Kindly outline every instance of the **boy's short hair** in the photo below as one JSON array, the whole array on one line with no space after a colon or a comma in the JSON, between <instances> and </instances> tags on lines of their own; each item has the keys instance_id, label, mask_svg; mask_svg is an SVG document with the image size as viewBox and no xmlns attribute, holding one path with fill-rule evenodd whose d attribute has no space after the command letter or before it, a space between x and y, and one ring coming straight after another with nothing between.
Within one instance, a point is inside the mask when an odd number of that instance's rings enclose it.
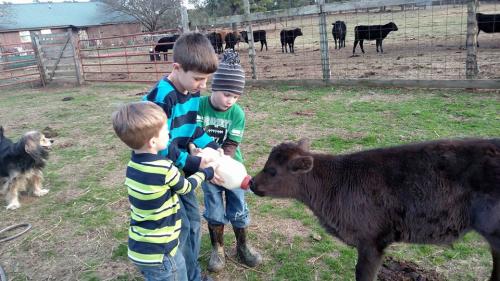
<instances>
[{"instance_id":1,"label":"boy's short hair","mask_svg":"<svg viewBox=\"0 0 500 281\"><path fill-rule=\"evenodd\" d=\"M121 140L132 149L140 149L152 138L159 135L161 128L166 124L167 116L161 107L152 102L146 101L128 103L112 114L112 120L114 131Z\"/></svg>"},{"instance_id":2,"label":"boy's short hair","mask_svg":"<svg viewBox=\"0 0 500 281\"><path fill-rule=\"evenodd\" d=\"M216 71L218 66L218 58L213 47L207 37L200 33L186 33L179 37L176 41L173 48L173 60L175 63L179 63L184 71L194 71L206 74L210 74Z\"/></svg>"}]
</instances>

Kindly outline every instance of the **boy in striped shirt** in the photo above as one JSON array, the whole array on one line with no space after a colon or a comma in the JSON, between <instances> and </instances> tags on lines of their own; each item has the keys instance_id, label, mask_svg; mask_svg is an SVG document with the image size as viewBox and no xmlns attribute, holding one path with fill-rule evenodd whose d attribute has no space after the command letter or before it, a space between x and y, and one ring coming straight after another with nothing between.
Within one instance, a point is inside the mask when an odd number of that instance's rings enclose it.
<instances>
[{"instance_id":1,"label":"boy in striped shirt","mask_svg":"<svg viewBox=\"0 0 500 281\"><path fill-rule=\"evenodd\" d=\"M168 117L167 123L170 129L170 137L167 148L159 153L168 157L178 168L183 170L186 175L190 175L205 167L212 159L196 157L188 153L188 143L192 142L199 148L210 147L217 150L220 146L196 124L196 119L200 102L200 91L206 88L206 83L211 74L217 70L218 64L218 58L209 40L202 33L186 33L177 39L173 48L173 57L172 72L157 83L142 99L153 102L162 107ZM195 193L192 191L181 197L182 228L179 240L179 247L185 259L189 281L212 280L209 276L202 277L198 259L201 243L201 218L198 201ZM221 182L220 178L215 173L214 182Z\"/></svg>"},{"instance_id":2,"label":"boy in striped shirt","mask_svg":"<svg viewBox=\"0 0 500 281\"><path fill-rule=\"evenodd\" d=\"M181 229L180 204L178 195L183 195L200 186L203 181L212 179L214 174L213 163L208 163L206 168L194 173L189 178L184 178L173 162L157 153L166 148L169 138L167 118L162 108L151 102L137 102L125 105L113 114L113 128L120 139L128 146L133 149L132 155L127 167L125 184L127 185L131 211L128 245L128 257L136 264L147 281L172 280L188 280L185 262L182 253L178 249L179 234Z\"/></svg>"}]
</instances>

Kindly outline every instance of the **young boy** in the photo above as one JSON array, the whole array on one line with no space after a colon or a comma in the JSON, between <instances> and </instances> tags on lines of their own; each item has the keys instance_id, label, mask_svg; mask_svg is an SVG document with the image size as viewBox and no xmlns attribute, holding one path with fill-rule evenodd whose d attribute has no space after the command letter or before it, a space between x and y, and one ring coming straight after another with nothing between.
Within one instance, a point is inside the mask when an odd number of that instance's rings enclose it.
<instances>
[{"instance_id":1,"label":"young boy","mask_svg":"<svg viewBox=\"0 0 500 281\"><path fill-rule=\"evenodd\" d=\"M201 98L197 121L200 126L220 145L226 154L243 163L242 155L238 146L242 139L245 126L245 115L243 110L236 102L243 93L245 82L245 73L239 63L239 55L231 49L227 49L222 60L213 76L212 85L212 93L210 97L205 96ZM206 181L202 185L204 193L205 210L204 217L207 221L212 245L212 251L209 262L208 269L213 272L218 272L223 269L225 262L223 243L223 237L224 225L231 222L237 241L237 258L247 266L254 267L261 263L262 257L247 244L247 227L249 223L249 214L245 200L244 190L238 188L230 190ZM224 207L224 194L226 198L226 206Z\"/></svg>"},{"instance_id":2,"label":"young boy","mask_svg":"<svg viewBox=\"0 0 500 281\"><path fill-rule=\"evenodd\" d=\"M189 142L193 142L199 148L211 147L218 150L218 146L196 123L196 118L199 105L200 90L205 88L207 80L212 73L217 69L218 63L217 56L209 40L203 35L199 33L187 33L177 39L173 48L173 70L168 76L158 82L155 87L142 99L154 102L162 107L168 117L167 123L170 129L170 139L167 150L160 151L160 155L165 155L174 162L176 166L184 171L187 176L205 167L212 159L204 159L190 155L186 151ZM180 237L180 247L185 258L189 281L201 281L201 271L198 263L198 259L201 243L201 218L196 194L192 191L181 197L182 214L182 227Z\"/></svg>"},{"instance_id":3,"label":"young boy","mask_svg":"<svg viewBox=\"0 0 500 281\"><path fill-rule=\"evenodd\" d=\"M166 148L169 137L168 127L166 123L167 118L160 106L150 102L139 102L125 105L112 115L113 127L119 138L133 150L132 156L127 168L125 183L128 187L128 191L131 208L131 217L129 230L128 251L128 257L136 264L147 281L168 280L187 280L187 273L183 255L178 249L178 240L181 224L179 200L178 194L183 195L200 186L203 181L211 179L214 172L212 167L206 168L185 179L171 161L157 153Z\"/></svg>"}]
</instances>

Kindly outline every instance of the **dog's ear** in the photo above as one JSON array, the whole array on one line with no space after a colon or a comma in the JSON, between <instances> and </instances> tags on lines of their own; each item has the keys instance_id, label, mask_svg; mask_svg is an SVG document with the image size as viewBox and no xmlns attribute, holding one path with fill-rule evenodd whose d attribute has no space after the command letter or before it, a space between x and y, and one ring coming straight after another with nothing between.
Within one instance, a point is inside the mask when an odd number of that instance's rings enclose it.
<instances>
[{"instance_id":1,"label":"dog's ear","mask_svg":"<svg viewBox=\"0 0 500 281\"><path fill-rule=\"evenodd\" d=\"M41 149L40 142L40 134L31 132L26 134L21 138L21 143L24 147L25 152L31 156L35 161L36 162L43 161L44 153L43 149Z\"/></svg>"}]
</instances>

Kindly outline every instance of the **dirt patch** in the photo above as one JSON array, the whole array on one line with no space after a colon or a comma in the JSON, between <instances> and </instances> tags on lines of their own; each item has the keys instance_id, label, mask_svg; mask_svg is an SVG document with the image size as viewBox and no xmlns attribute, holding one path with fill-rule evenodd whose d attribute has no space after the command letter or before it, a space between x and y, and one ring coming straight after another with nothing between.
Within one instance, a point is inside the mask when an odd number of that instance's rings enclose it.
<instances>
[{"instance_id":1,"label":"dirt patch","mask_svg":"<svg viewBox=\"0 0 500 281\"><path fill-rule=\"evenodd\" d=\"M423 269L414 263L406 261L396 261L391 257L387 257L384 262L379 271L378 276L378 281L443 281L446 280L437 273L437 272L430 270Z\"/></svg>"}]
</instances>

